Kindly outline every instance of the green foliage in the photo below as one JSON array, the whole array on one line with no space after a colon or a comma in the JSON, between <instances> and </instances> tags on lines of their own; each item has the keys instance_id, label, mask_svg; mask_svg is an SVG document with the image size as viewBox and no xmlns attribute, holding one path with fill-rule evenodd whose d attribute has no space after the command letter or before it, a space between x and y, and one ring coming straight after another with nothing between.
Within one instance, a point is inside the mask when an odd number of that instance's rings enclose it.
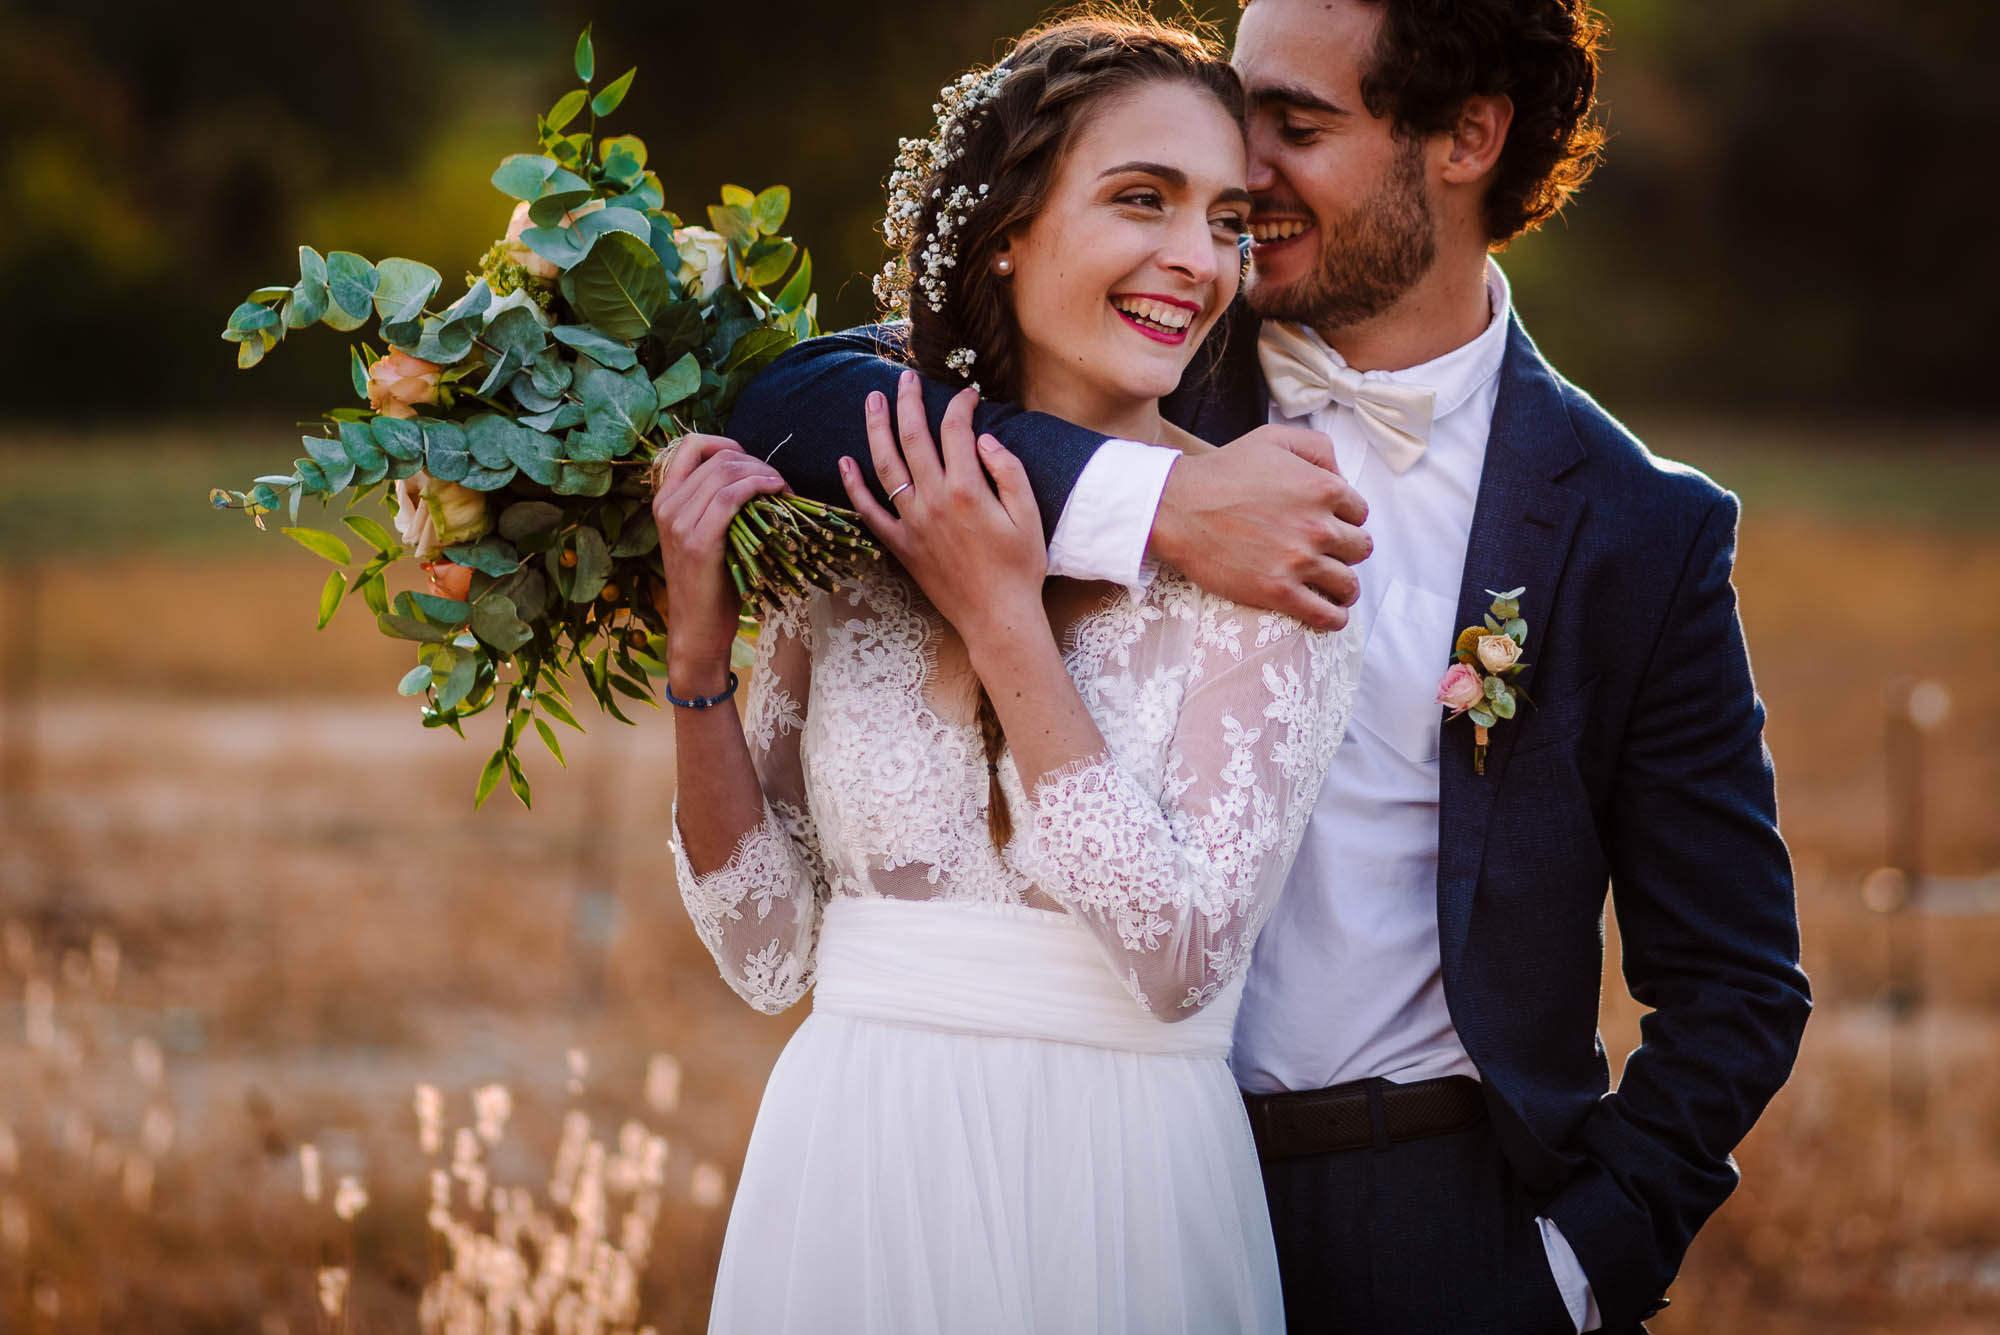
<instances>
[{"instance_id":1,"label":"green foliage","mask_svg":"<svg viewBox=\"0 0 2000 1335\"><path fill-rule=\"evenodd\" d=\"M780 230L790 212L790 190L722 187L715 234L683 227L664 202L644 141L630 134L597 139L595 122L623 103L636 69L592 95L594 52L587 27L576 45L575 68L585 87L568 92L537 122L538 152L507 155L489 178L501 196L529 206L519 243L494 242L456 300L439 310L440 271L415 260L299 249L299 279L255 289L231 314L221 337L238 345L239 365L255 365L292 331L318 324L349 333L373 320L397 361L351 346L348 385L371 409L331 409L289 473L260 476L247 491L213 490L211 505L245 511L256 521L283 507L294 519L285 534L338 567L321 590L318 624L326 626L349 594L360 592L383 634L413 642L420 661L398 682L399 693L424 698L424 726L451 728L497 704L507 716L501 744L481 769L474 800L482 804L503 779L525 805L531 789L514 747L530 728L560 764L563 754L546 719L579 728L563 682L575 672L603 714L630 723L621 700L653 703L665 627L653 599L662 577L646 472L674 435L720 425L746 381L792 343L817 331L810 259ZM758 499L732 526L732 574L750 605L835 578L873 553L847 513L790 496ZM359 567L347 542L295 522L302 497L357 499L379 485L402 533L432 533L426 557L458 567L463 596L405 592L389 600L383 572L405 554L405 541L374 517L349 513L341 521L368 548ZM552 279L530 268L538 260L557 269ZM588 109L589 129L569 132Z\"/></svg>"}]
</instances>

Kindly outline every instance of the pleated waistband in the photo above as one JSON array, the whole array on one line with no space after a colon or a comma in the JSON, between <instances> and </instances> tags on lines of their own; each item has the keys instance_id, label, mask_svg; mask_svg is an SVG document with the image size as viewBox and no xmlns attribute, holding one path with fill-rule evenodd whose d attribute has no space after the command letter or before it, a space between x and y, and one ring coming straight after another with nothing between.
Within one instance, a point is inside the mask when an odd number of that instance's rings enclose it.
<instances>
[{"instance_id":1,"label":"pleated waistband","mask_svg":"<svg viewBox=\"0 0 2000 1335\"><path fill-rule=\"evenodd\" d=\"M1114 974L1105 952L1082 925L1068 915L1016 906L837 896L826 907L817 949L814 1011L986 1036L1026 1037L1151 1054L1226 1056L1242 987L1241 978L1202 1011L1170 1025L1147 1014Z\"/></svg>"}]
</instances>

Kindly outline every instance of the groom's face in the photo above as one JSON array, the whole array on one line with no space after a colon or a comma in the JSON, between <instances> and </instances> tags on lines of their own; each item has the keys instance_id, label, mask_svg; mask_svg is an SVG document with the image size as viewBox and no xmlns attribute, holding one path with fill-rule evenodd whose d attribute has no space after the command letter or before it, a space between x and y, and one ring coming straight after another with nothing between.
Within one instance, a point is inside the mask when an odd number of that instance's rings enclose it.
<instances>
[{"instance_id":1,"label":"groom's face","mask_svg":"<svg viewBox=\"0 0 2000 1335\"><path fill-rule=\"evenodd\" d=\"M1371 114L1362 98L1362 82L1374 52L1383 10L1357 0L1255 0L1242 15L1233 62L1249 93L1249 185L1252 192L1253 271L1246 292L1252 307L1265 317L1309 325L1324 334L1358 325L1388 310L1427 273L1436 259L1438 226L1425 141L1396 134L1392 119Z\"/></svg>"}]
</instances>

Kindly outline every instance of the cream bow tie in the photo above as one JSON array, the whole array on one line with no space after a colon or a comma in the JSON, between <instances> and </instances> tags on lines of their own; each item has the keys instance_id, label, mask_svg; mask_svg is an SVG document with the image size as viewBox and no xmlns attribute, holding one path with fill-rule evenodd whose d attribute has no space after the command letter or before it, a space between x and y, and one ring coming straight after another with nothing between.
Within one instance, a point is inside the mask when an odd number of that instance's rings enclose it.
<instances>
[{"instance_id":1,"label":"cream bow tie","mask_svg":"<svg viewBox=\"0 0 2000 1335\"><path fill-rule=\"evenodd\" d=\"M1418 461L1427 447L1433 422L1436 391L1426 387L1365 380L1363 374L1337 362L1323 345L1295 326L1267 321L1260 332L1259 357L1272 400L1287 417L1303 419L1335 402L1353 408L1367 440L1398 475Z\"/></svg>"}]
</instances>

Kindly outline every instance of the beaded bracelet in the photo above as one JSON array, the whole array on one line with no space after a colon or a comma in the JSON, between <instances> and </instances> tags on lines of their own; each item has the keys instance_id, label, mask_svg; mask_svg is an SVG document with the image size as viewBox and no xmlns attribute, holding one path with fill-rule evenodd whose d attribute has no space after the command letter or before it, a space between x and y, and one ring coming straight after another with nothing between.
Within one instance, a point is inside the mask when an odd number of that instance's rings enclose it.
<instances>
[{"instance_id":1,"label":"beaded bracelet","mask_svg":"<svg viewBox=\"0 0 2000 1335\"><path fill-rule=\"evenodd\" d=\"M728 683L725 690L713 696L684 699L675 696L669 683L664 685L664 693L669 703L678 707L699 710L704 710L720 704L732 698L738 688L738 678L733 671L728 674Z\"/></svg>"}]
</instances>

